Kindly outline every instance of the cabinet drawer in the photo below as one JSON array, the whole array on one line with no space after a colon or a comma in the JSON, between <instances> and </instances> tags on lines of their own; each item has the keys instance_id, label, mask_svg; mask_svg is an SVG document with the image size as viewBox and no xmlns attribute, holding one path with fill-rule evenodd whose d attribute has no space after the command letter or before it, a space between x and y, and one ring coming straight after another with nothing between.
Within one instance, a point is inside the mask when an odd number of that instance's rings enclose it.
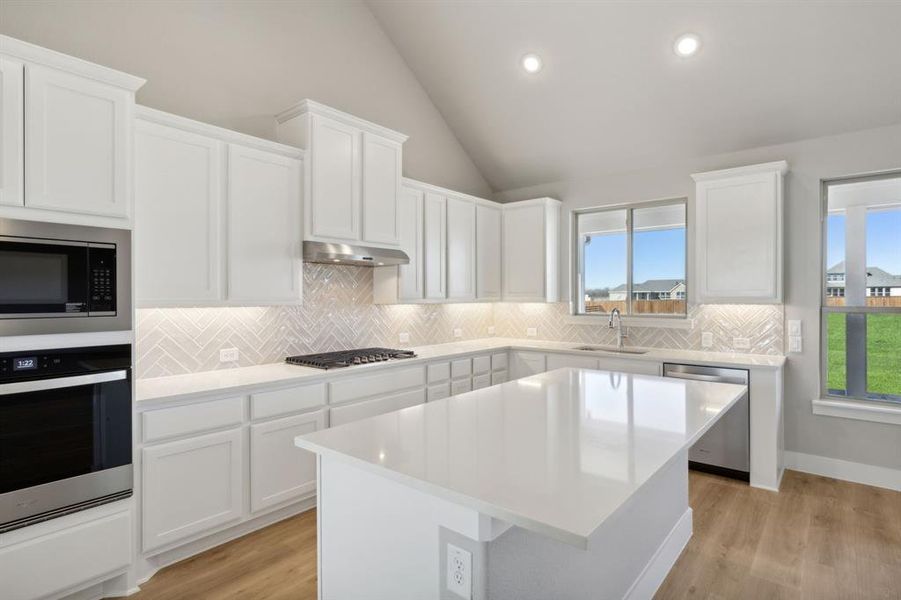
<instances>
[{"instance_id":1,"label":"cabinet drawer","mask_svg":"<svg viewBox=\"0 0 901 600\"><path fill-rule=\"evenodd\" d=\"M598 369L598 358L591 356L586 356L567 354L548 354L546 361L546 367L548 371L566 367L590 369Z\"/></svg>"},{"instance_id":2,"label":"cabinet drawer","mask_svg":"<svg viewBox=\"0 0 901 600\"><path fill-rule=\"evenodd\" d=\"M472 379L472 389L474 390L483 388L488 387L492 385L491 381L492 377L490 373L485 373L485 374L474 376Z\"/></svg>"},{"instance_id":3,"label":"cabinet drawer","mask_svg":"<svg viewBox=\"0 0 901 600\"><path fill-rule=\"evenodd\" d=\"M330 409L329 426L337 426L354 421L399 410L405 408L421 404L425 401L425 389L422 388L384 397Z\"/></svg>"},{"instance_id":4,"label":"cabinet drawer","mask_svg":"<svg viewBox=\"0 0 901 600\"><path fill-rule=\"evenodd\" d=\"M467 358L468 359L460 359L451 362L451 374L452 378L468 377L472 374L471 360Z\"/></svg>"},{"instance_id":5,"label":"cabinet drawer","mask_svg":"<svg viewBox=\"0 0 901 600\"><path fill-rule=\"evenodd\" d=\"M487 373L491 370L491 356L480 356L472 358L472 371L475 376L480 374Z\"/></svg>"},{"instance_id":6,"label":"cabinet drawer","mask_svg":"<svg viewBox=\"0 0 901 600\"><path fill-rule=\"evenodd\" d=\"M446 382L438 385L429 386L427 390L427 401L433 401L449 397L450 395L450 384Z\"/></svg>"},{"instance_id":7,"label":"cabinet drawer","mask_svg":"<svg viewBox=\"0 0 901 600\"><path fill-rule=\"evenodd\" d=\"M450 380L450 363L444 362L445 363L440 363L428 365L428 383L430 384Z\"/></svg>"},{"instance_id":8,"label":"cabinet drawer","mask_svg":"<svg viewBox=\"0 0 901 600\"><path fill-rule=\"evenodd\" d=\"M491 375L491 384L496 385L504 383L508 380L508 370L501 370L499 371L494 371Z\"/></svg>"},{"instance_id":9,"label":"cabinet drawer","mask_svg":"<svg viewBox=\"0 0 901 600\"><path fill-rule=\"evenodd\" d=\"M599 361L599 369L607 371L619 371L628 373L650 375L662 375L662 367L661 363L641 360L633 360L617 358L601 358Z\"/></svg>"},{"instance_id":10,"label":"cabinet drawer","mask_svg":"<svg viewBox=\"0 0 901 600\"><path fill-rule=\"evenodd\" d=\"M252 394L251 399L251 415L253 419L259 419L308 410L326 404L326 398L325 383Z\"/></svg>"},{"instance_id":11,"label":"cabinet drawer","mask_svg":"<svg viewBox=\"0 0 901 600\"><path fill-rule=\"evenodd\" d=\"M472 381L469 377L464 379L452 381L451 386L451 391L452 395L461 394L472 390Z\"/></svg>"},{"instance_id":12,"label":"cabinet drawer","mask_svg":"<svg viewBox=\"0 0 901 600\"><path fill-rule=\"evenodd\" d=\"M148 411L143 413L142 420L144 442L149 442L236 425L242 422L244 413L242 396L171 408Z\"/></svg>"},{"instance_id":13,"label":"cabinet drawer","mask_svg":"<svg viewBox=\"0 0 901 600\"><path fill-rule=\"evenodd\" d=\"M496 353L491 356L491 366L492 370L506 370L508 366L508 360L507 353Z\"/></svg>"},{"instance_id":14,"label":"cabinet drawer","mask_svg":"<svg viewBox=\"0 0 901 600\"><path fill-rule=\"evenodd\" d=\"M385 394L404 389L425 385L425 370L420 366L388 370L368 376L357 376L330 383L330 404L335 404L357 399Z\"/></svg>"}]
</instances>

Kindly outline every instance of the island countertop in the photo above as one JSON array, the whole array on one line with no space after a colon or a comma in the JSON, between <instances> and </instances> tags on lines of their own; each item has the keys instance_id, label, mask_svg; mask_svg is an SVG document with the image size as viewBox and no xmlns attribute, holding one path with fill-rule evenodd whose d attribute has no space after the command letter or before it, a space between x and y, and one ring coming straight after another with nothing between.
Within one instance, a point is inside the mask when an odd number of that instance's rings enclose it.
<instances>
[{"instance_id":1,"label":"island countertop","mask_svg":"<svg viewBox=\"0 0 901 600\"><path fill-rule=\"evenodd\" d=\"M677 458L715 423L747 390L744 386L569 368L537 375L297 437L295 445L317 453L346 460L359 467L512 524L584 548L590 535L668 462Z\"/></svg>"}]
</instances>

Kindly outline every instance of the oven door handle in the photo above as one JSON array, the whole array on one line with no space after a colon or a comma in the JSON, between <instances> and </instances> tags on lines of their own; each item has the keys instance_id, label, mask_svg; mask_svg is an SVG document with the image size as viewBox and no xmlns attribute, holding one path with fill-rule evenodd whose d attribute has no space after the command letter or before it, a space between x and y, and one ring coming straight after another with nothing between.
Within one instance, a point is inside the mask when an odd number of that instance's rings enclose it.
<instances>
[{"instance_id":1,"label":"oven door handle","mask_svg":"<svg viewBox=\"0 0 901 600\"><path fill-rule=\"evenodd\" d=\"M0 396L49 390L111 382L126 379L128 375L126 370L113 371L91 374L66 377L0 384Z\"/></svg>"}]
</instances>

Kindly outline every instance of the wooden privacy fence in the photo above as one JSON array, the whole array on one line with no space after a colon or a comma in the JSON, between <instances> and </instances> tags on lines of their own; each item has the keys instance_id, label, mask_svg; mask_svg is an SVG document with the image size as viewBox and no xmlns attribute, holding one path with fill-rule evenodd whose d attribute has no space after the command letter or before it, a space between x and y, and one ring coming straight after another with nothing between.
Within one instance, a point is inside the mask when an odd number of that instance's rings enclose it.
<instances>
[{"instance_id":1,"label":"wooden privacy fence","mask_svg":"<svg viewBox=\"0 0 901 600\"><path fill-rule=\"evenodd\" d=\"M686 311L686 300L633 300L632 305L632 314L684 314ZM621 312L625 313L626 309L626 301L621 301L587 300L585 303L585 309L587 313L608 313L617 307Z\"/></svg>"},{"instance_id":2,"label":"wooden privacy fence","mask_svg":"<svg viewBox=\"0 0 901 600\"><path fill-rule=\"evenodd\" d=\"M866 297L866 306L871 307L901 307L901 296L879 296L875 297ZM845 297L827 297L827 306L845 306Z\"/></svg>"}]
</instances>

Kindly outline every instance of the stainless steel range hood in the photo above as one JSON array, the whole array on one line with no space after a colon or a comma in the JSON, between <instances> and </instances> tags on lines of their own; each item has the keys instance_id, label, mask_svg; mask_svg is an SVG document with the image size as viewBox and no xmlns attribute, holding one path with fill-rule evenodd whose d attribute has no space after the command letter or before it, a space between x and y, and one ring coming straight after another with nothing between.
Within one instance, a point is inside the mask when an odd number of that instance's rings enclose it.
<instances>
[{"instance_id":1,"label":"stainless steel range hood","mask_svg":"<svg viewBox=\"0 0 901 600\"><path fill-rule=\"evenodd\" d=\"M304 262L366 266L387 266L409 264L409 256L401 250L343 244L308 241L303 241L303 258Z\"/></svg>"}]
</instances>

